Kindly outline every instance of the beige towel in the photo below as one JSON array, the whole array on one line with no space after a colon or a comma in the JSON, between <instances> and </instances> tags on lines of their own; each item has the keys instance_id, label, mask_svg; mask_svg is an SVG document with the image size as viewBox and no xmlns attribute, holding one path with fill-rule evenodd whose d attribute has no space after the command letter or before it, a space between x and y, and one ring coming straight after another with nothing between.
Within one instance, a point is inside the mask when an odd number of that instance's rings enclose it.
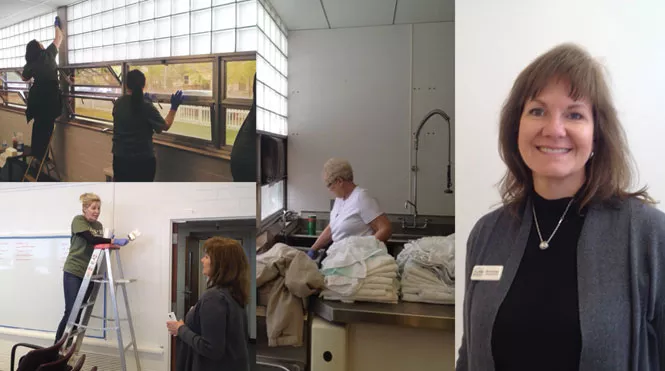
<instances>
[{"instance_id":1,"label":"beige towel","mask_svg":"<svg viewBox=\"0 0 665 371\"><path fill-rule=\"evenodd\" d=\"M257 287L261 300L267 301L266 317L269 346L301 346L303 342L303 317L308 297L324 287L324 277L319 271L316 263L303 252L283 244L278 243L265 253L257 256Z\"/></svg>"}]
</instances>

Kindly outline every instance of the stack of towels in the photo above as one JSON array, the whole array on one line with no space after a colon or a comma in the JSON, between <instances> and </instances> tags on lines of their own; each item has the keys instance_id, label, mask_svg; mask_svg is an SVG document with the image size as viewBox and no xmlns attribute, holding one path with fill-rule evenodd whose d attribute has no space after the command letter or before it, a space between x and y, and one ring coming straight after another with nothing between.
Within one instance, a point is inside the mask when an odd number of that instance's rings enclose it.
<instances>
[{"instance_id":1,"label":"stack of towels","mask_svg":"<svg viewBox=\"0 0 665 371\"><path fill-rule=\"evenodd\" d=\"M454 256L455 247L454 234L444 237L424 237L418 240L407 243L396 259L401 277L401 295L403 301L439 304L454 304L455 289Z\"/></svg>"},{"instance_id":2,"label":"stack of towels","mask_svg":"<svg viewBox=\"0 0 665 371\"><path fill-rule=\"evenodd\" d=\"M333 243L327 252L327 256L322 262L321 271L324 275L325 289L321 294L324 299L340 301L350 303L357 301L388 303L396 304L398 302L399 282L397 278L398 274L398 267L394 258L388 254L385 244L372 236L366 237L349 237L343 240Z\"/></svg>"}]
</instances>

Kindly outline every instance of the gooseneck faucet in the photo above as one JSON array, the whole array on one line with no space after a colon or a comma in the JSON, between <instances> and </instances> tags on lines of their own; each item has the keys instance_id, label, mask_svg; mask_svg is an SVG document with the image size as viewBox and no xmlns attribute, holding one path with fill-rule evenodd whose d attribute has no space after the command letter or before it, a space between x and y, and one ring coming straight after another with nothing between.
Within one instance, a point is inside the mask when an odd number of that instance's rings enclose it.
<instances>
[{"instance_id":1,"label":"gooseneck faucet","mask_svg":"<svg viewBox=\"0 0 665 371\"><path fill-rule=\"evenodd\" d=\"M413 175L413 202L409 201L404 205L407 209L409 204L413 206L414 210L413 221L413 225L409 226L412 228L418 228L416 223L417 213L417 194L418 190L417 185L419 168L418 167L418 154L420 135L423 127L428 120L435 115L439 115L447 122L448 134L448 147L447 180L446 189L444 189L444 193L451 194L453 193L452 174L452 145L450 116L440 109L434 109L427 114L419 124L414 135L414 147L415 151L414 158L414 164L411 168ZM425 220L425 226L419 228L425 228L427 224Z\"/></svg>"},{"instance_id":2,"label":"gooseneck faucet","mask_svg":"<svg viewBox=\"0 0 665 371\"><path fill-rule=\"evenodd\" d=\"M405 207L407 210L409 206L412 206L413 210L412 219L412 223L408 225L406 224L406 220L403 218L399 218L402 222L402 229L423 229L427 228L429 220L425 218L425 221L423 225L418 225L417 223L418 213L417 206L412 202L408 200L405 203Z\"/></svg>"}]
</instances>

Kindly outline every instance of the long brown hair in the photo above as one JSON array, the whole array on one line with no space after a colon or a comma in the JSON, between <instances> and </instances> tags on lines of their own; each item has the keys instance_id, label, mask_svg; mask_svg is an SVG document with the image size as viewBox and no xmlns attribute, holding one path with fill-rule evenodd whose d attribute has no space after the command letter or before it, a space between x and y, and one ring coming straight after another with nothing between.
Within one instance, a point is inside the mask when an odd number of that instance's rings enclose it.
<instances>
[{"instance_id":1,"label":"long brown hair","mask_svg":"<svg viewBox=\"0 0 665 371\"><path fill-rule=\"evenodd\" d=\"M587 98L592 104L594 131L593 155L585 166L586 180L578 195L580 209L592 202L608 202L614 199L624 199L630 197L637 197L648 203L656 203L648 194L646 186L635 192L628 191L633 181L633 165L626 138L611 96L610 90L605 79L603 67L583 49L575 44L566 43L557 46L537 58L519 74L503 107L500 119L499 142L499 152L508 169L499 184L503 204L516 213L526 200L528 194L533 188L532 173L521 157L518 147L518 136L520 121L527 99L533 99L553 80L560 79L569 83L570 87L569 96L573 99Z\"/></svg>"},{"instance_id":2,"label":"long brown hair","mask_svg":"<svg viewBox=\"0 0 665 371\"><path fill-rule=\"evenodd\" d=\"M250 272L248 259L242 247L238 241L232 239L221 237L212 237L204 242L203 250L210 258L210 271L207 287L215 287L228 288L232 296L240 305L244 306L249 303L250 287Z\"/></svg>"}]
</instances>

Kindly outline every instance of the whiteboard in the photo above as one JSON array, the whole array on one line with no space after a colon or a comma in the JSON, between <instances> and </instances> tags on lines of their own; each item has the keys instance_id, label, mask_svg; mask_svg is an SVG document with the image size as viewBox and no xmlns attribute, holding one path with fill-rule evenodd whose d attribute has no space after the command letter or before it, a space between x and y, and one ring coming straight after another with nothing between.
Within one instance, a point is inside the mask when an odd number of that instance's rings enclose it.
<instances>
[{"instance_id":1,"label":"whiteboard","mask_svg":"<svg viewBox=\"0 0 665 371\"><path fill-rule=\"evenodd\" d=\"M14 298L0 307L0 327L49 332L55 333L64 312L63 269L70 247L70 236L36 236L34 237L0 237L0 297L7 298ZM103 286L99 292L93 314L102 318L105 314L106 291ZM105 338L105 332L101 330L90 330L86 332L86 337ZM102 329L105 322L100 319L90 318L89 326Z\"/></svg>"},{"instance_id":2,"label":"whiteboard","mask_svg":"<svg viewBox=\"0 0 665 371\"><path fill-rule=\"evenodd\" d=\"M0 185L0 204L3 205L0 227L0 294L3 299L12 298L0 304L0 328L11 328L54 333L64 313L63 266L70 247L70 232L72 219L81 213L80 195L87 192L97 193L102 198L102 208L99 220L107 228L113 228L114 187L112 183L66 183L50 185L31 183L18 186L12 184ZM101 287L93 314L104 318L107 299L105 287ZM106 332L90 330L86 332L86 337L105 338ZM105 325L101 319L90 318L89 326L102 329Z\"/></svg>"}]
</instances>

